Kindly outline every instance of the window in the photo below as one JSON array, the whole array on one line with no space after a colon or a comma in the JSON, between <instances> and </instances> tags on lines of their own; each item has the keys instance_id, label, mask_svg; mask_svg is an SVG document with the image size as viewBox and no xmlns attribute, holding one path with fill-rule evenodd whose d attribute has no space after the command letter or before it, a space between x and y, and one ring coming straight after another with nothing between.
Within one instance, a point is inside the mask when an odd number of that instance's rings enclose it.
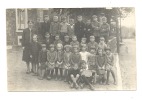
<instances>
[{"instance_id":1,"label":"window","mask_svg":"<svg viewBox=\"0 0 142 100\"><path fill-rule=\"evenodd\" d=\"M27 26L27 9L16 9L16 32L22 32L24 28L25 29Z\"/></svg>"}]
</instances>

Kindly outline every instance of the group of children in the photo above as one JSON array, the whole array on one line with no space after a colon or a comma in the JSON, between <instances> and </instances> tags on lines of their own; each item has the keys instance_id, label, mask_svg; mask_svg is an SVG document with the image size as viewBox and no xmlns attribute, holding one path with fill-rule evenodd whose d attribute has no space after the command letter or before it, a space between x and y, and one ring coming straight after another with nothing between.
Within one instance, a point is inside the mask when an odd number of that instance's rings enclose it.
<instances>
[{"instance_id":1,"label":"group of children","mask_svg":"<svg viewBox=\"0 0 142 100\"><path fill-rule=\"evenodd\" d=\"M33 35L33 41L31 44L32 73L33 71L34 75L37 75L40 80L44 79L44 78L48 80L62 80L69 83L71 88L76 88L77 90L80 86L82 89L85 85L89 85L90 89L94 91L94 84L98 82L100 83L98 84L109 84L109 80L110 72L112 75L114 80L114 84L116 84L116 82L114 70L114 59L113 54L112 54L110 49L105 42L105 38L100 36L99 43L95 42L95 38L94 35L91 35L88 41L86 37L82 37L80 42L79 43L76 35L72 35L71 39L69 35L63 35L63 37L57 34L56 33L55 38L53 42L53 37L47 32L45 36L46 37L45 42L45 43L40 44L38 41L38 37L37 35ZM97 81L96 79L97 74L99 77Z\"/></svg>"}]
</instances>

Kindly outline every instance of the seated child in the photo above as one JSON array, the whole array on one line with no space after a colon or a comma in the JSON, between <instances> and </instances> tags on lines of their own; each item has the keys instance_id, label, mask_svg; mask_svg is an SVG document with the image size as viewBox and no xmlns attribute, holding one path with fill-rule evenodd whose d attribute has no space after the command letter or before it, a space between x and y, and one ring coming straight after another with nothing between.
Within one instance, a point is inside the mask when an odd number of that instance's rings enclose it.
<instances>
[{"instance_id":1,"label":"seated child","mask_svg":"<svg viewBox=\"0 0 142 100\"><path fill-rule=\"evenodd\" d=\"M68 74L71 66L70 65L70 57L72 53L71 52L71 46L69 45L65 45L64 48L65 49L64 56L64 72L65 82L69 82L69 75Z\"/></svg>"},{"instance_id":2,"label":"seated child","mask_svg":"<svg viewBox=\"0 0 142 100\"><path fill-rule=\"evenodd\" d=\"M56 78L57 81L58 77L58 69L60 72L60 80L63 80L63 56L64 54L63 49L63 45L60 43L58 43L57 46L57 58L55 70Z\"/></svg>"},{"instance_id":3,"label":"seated child","mask_svg":"<svg viewBox=\"0 0 142 100\"><path fill-rule=\"evenodd\" d=\"M38 67L39 66L38 61L39 53L41 49L41 45L38 43L37 39L37 35L33 35L33 42L31 44L31 50L32 60L31 58L32 62L32 68L34 75L35 75L39 74L37 73Z\"/></svg>"},{"instance_id":4,"label":"seated child","mask_svg":"<svg viewBox=\"0 0 142 100\"><path fill-rule=\"evenodd\" d=\"M106 84L109 85L109 79L110 73L111 73L114 80L114 84L116 85L116 80L114 70L114 57L112 53L111 54L111 49L110 48L106 48L105 50L106 52L107 62L106 66L107 74L107 80Z\"/></svg>"},{"instance_id":5,"label":"seated child","mask_svg":"<svg viewBox=\"0 0 142 100\"><path fill-rule=\"evenodd\" d=\"M96 53L95 48L91 48L90 51L90 55L88 57L88 63L87 61L88 65L88 69L91 70L92 70L92 77L93 75L92 83L95 84L96 82L96 74L97 70L96 63Z\"/></svg>"},{"instance_id":6,"label":"seated child","mask_svg":"<svg viewBox=\"0 0 142 100\"><path fill-rule=\"evenodd\" d=\"M98 48L98 45L95 41L95 37L94 36L90 36L90 42L88 44L88 51L89 53L91 48L95 48L96 52Z\"/></svg>"},{"instance_id":7,"label":"seated child","mask_svg":"<svg viewBox=\"0 0 142 100\"><path fill-rule=\"evenodd\" d=\"M47 79L49 79L53 78L54 69L56 64L57 55L57 51L56 53L55 48L53 44L50 44L50 49L47 53L47 61L48 65L47 72Z\"/></svg>"},{"instance_id":8,"label":"seated child","mask_svg":"<svg viewBox=\"0 0 142 100\"><path fill-rule=\"evenodd\" d=\"M99 83L101 84L105 84L105 72L106 74L105 70L106 71L105 67L107 62L107 59L105 54L103 54L103 51L100 47L98 50L98 55L96 57L96 63L99 76Z\"/></svg>"},{"instance_id":9,"label":"seated child","mask_svg":"<svg viewBox=\"0 0 142 100\"><path fill-rule=\"evenodd\" d=\"M39 57L38 61L39 63L39 67L38 71L39 75L38 79L42 80L44 76L47 65L47 54L46 45L44 44L42 44L42 49L39 53Z\"/></svg>"},{"instance_id":10,"label":"seated child","mask_svg":"<svg viewBox=\"0 0 142 100\"><path fill-rule=\"evenodd\" d=\"M81 68L80 72L81 76L80 79L81 85L80 85L82 89L84 86L85 85L89 85L90 89L93 90L94 90L94 88L92 84L91 83L93 78L92 75L92 71L91 70L87 70L86 62L84 61L82 61L81 64Z\"/></svg>"}]
</instances>

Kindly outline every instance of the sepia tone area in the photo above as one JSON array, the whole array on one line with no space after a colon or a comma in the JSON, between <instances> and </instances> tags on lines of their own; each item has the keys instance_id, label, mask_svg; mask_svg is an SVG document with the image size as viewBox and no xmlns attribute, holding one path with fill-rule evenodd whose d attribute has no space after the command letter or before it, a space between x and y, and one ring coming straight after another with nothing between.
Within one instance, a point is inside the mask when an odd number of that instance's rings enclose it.
<instances>
[{"instance_id":1,"label":"sepia tone area","mask_svg":"<svg viewBox=\"0 0 142 100\"><path fill-rule=\"evenodd\" d=\"M70 84L66 82L59 80L55 80L54 78L50 80L47 80L45 76L42 81L37 78L39 77L32 74L34 73L26 74L27 69L26 64L26 63L22 61L23 52L22 43L22 38L23 30L28 27L28 21L31 20L34 22L33 27L34 31L35 29L37 34L41 33L38 30L40 23L44 23L44 16L49 15L51 23L53 20L53 16L58 16L60 22L62 16L66 16L68 24L71 18L75 20L75 24L77 21L77 16L80 15L83 17L83 22L86 23L87 19L91 19L93 15L97 15L98 16L98 20L101 22L100 18L104 16L107 18L107 22L110 26L110 31L108 40L107 45L110 47L111 51L114 55L114 71L116 78L116 85L113 84L113 78L111 74L110 73L109 85L96 83L97 84L93 84L95 91L103 90L107 91L112 90L136 90L137 83L136 78L137 74L136 69L136 51L135 28L135 13L134 8L107 8L103 7L105 8L81 8L83 9L75 8L69 8L63 9L63 8L33 9L7 9L6 12L6 21L7 43L7 81L8 91L90 91L89 87L87 84L83 89L81 88L76 89L74 88L70 88ZM38 41L42 44L43 40L42 36L38 35ZM96 75L96 80L98 80L100 75ZM31 68L31 63L30 66Z\"/></svg>"}]
</instances>

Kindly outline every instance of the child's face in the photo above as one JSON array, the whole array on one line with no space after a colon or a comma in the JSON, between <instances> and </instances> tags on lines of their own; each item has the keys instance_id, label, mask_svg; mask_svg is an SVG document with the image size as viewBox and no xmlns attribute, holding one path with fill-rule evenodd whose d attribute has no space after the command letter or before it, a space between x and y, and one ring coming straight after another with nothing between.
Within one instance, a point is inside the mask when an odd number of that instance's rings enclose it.
<instances>
[{"instance_id":1,"label":"child's face","mask_svg":"<svg viewBox=\"0 0 142 100\"><path fill-rule=\"evenodd\" d=\"M82 63L82 68L85 69L86 69L86 63Z\"/></svg>"},{"instance_id":2,"label":"child's face","mask_svg":"<svg viewBox=\"0 0 142 100\"><path fill-rule=\"evenodd\" d=\"M92 19L94 20L92 21L97 21L99 19L96 17Z\"/></svg>"},{"instance_id":3,"label":"child's face","mask_svg":"<svg viewBox=\"0 0 142 100\"><path fill-rule=\"evenodd\" d=\"M57 37L56 35L55 40L59 40L60 39L58 35Z\"/></svg>"},{"instance_id":4,"label":"child's face","mask_svg":"<svg viewBox=\"0 0 142 100\"><path fill-rule=\"evenodd\" d=\"M90 25L91 24L91 20L87 20L86 24L87 22L87 25Z\"/></svg>"},{"instance_id":5,"label":"child's face","mask_svg":"<svg viewBox=\"0 0 142 100\"><path fill-rule=\"evenodd\" d=\"M95 41L95 38L90 38L90 41L93 42Z\"/></svg>"},{"instance_id":6,"label":"child's face","mask_svg":"<svg viewBox=\"0 0 142 100\"><path fill-rule=\"evenodd\" d=\"M77 41L77 37L73 37L72 40L73 41Z\"/></svg>"},{"instance_id":7,"label":"child's face","mask_svg":"<svg viewBox=\"0 0 142 100\"><path fill-rule=\"evenodd\" d=\"M104 40L102 39L101 38L100 43L104 43Z\"/></svg>"},{"instance_id":8,"label":"child's face","mask_svg":"<svg viewBox=\"0 0 142 100\"><path fill-rule=\"evenodd\" d=\"M58 21L58 17L53 17L53 21L56 22Z\"/></svg>"},{"instance_id":9,"label":"child's face","mask_svg":"<svg viewBox=\"0 0 142 100\"><path fill-rule=\"evenodd\" d=\"M28 25L29 28L32 28L33 27L33 23L31 22L29 22Z\"/></svg>"},{"instance_id":10,"label":"child's face","mask_svg":"<svg viewBox=\"0 0 142 100\"><path fill-rule=\"evenodd\" d=\"M90 52L91 54L95 54L96 53L95 49L91 49Z\"/></svg>"},{"instance_id":11,"label":"child's face","mask_svg":"<svg viewBox=\"0 0 142 100\"><path fill-rule=\"evenodd\" d=\"M77 53L78 52L78 48L74 48L74 52Z\"/></svg>"},{"instance_id":12,"label":"child's face","mask_svg":"<svg viewBox=\"0 0 142 100\"><path fill-rule=\"evenodd\" d=\"M37 36L34 36L33 39L33 41L37 42Z\"/></svg>"},{"instance_id":13,"label":"child's face","mask_svg":"<svg viewBox=\"0 0 142 100\"><path fill-rule=\"evenodd\" d=\"M46 39L49 39L50 37L50 35L48 33L46 36Z\"/></svg>"},{"instance_id":14,"label":"child's face","mask_svg":"<svg viewBox=\"0 0 142 100\"><path fill-rule=\"evenodd\" d=\"M86 51L86 47L83 46L82 49L82 51Z\"/></svg>"},{"instance_id":15,"label":"child's face","mask_svg":"<svg viewBox=\"0 0 142 100\"><path fill-rule=\"evenodd\" d=\"M73 22L75 21L71 20L68 22L72 25L75 23Z\"/></svg>"},{"instance_id":16,"label":"child's face","mask_svg":"<svg viewBox=\"0 0 142 100\"><path fill-rule=\"evenodd\" d=\"M99 55L102 55L102 49L99 49L98 52Z\"/></svg>"},{"instance_id":17,"label":"child's face","mask_svg":"<svg viewBox=\"0 0 142 100\"><path fill-rule=\"evenodd\" d=\"M54 47L51 47L50 50L53 51L54 51Z\"/></svg>"},{"instance_id":18,"label":"child's face","mask_svg":"<svg viewBox=\"0 0 142 100\"><path fill-rule=\"evenodd\" d=\"M67 43L69 41L69 37L66 37L64 38Z\"/></svg>"},{"instance_id":19,"label":"child's face","mask_svg":"<svg viewBox=\"0 0 142 100\"><path fill-rule=\"evenodd\" d=\"M62 48L61 46L57 46L57 50L59 51L63 49Z\"/></svg>"},{"instance_id":20,"label":"child's face","mask_svg":"<svg viewBox=\"0 0 142 100\"><path fill-rule=\"evenodd\" d=\"M106 50L106 54L110 54L110 50Z\"/></svg>"},{"instance_id":21,"label":"child's face","mask_svg":"<svg viewBox=\"0 0 142 100\"><path fill-rule=\"evenodd\" d=\"M65 18L64 20L61 21L65 23L66 21L66 20Z\"/></svg>"},{"instance_id":22,"label":"child's face","mask_svg":"<svg viewBox=\"0 0 142 100\"><path fill-rule=\"evenodd\" d=\"M77 19L80 23L82 21L82 17L78 17Z\"/></svg>"},{"instance_id":23,"label":"child's face","mask_svg":"<svg viewBox=\"0 0 142 100\"><path fill-rule=\"evenodd\" d=\"M46 49L45 45L43 48L42 46L42 50L45 51Z\"/></svg>"},{"instance_id":24,"label":"child's face","mask_svg":"<svg viewBox=\"0 0 142 100\"><path fill-rule=\"evenodd\" d=\"M44 17L45 22L46 21L49 21L49 17Z\"/></svg>"},{"instance_id":25,"label":"child's face","mask_svg":"<svg viewBox=\"0 0 142 100\"><path fill-rule=\"evenodd\" d=\"M84 43L86 43L86 39L82 38L81 42Z\"/></svg>"},{"instance_id":26,"label":"child's face","mask_svg":"<svg viewBox=\"0 0 142 100\"><path fill-rule=\"evenodd\" d=\"M65 49L67 53L68 52L70 51L70 48L67 48Z\"/></svg>"}]
</instances>

